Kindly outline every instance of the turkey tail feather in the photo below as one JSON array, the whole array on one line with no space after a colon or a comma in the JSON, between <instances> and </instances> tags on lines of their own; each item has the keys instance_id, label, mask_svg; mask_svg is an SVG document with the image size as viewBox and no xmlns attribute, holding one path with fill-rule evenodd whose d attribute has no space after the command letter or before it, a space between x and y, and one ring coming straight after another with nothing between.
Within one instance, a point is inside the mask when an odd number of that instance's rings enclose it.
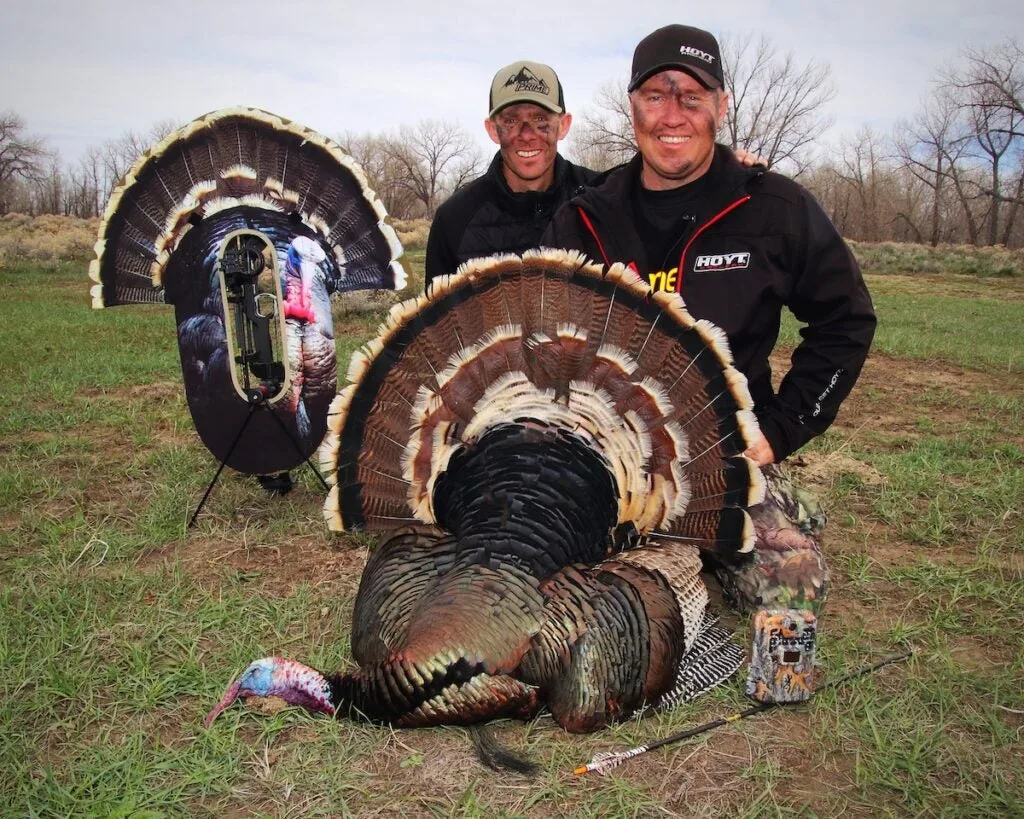
<instances>
[{"instance_id":1,"label":"turkey tail feather","mask_svg":"<svg viewBox=\"0 0 1024 819\"><path fill-rule=\"evenodd\" d=\"M654 705L659 710L666 710L692 700L732 676L739 668L745 658L745 651L735 644L729 631L717 625L714 617L707 613L700 626L700 630L693 644L678 667L674 684Z\"/></svg>"},{"instance_id":2,"label":"turkey tail feather","mask_svg":"<svg viewBox=\"0 0 1024 819\"><path fill-rule=\"evenodd\" d=\"M622 265L601 269L575 252L531 250L522 257L504 255L468 262L456 275L439 278L430 293L393 308L375 343L366 347L349 368L350 386L336 399L322 453L324 467L336 483L325 505L325 516L332 527L389 531L393 521L412 518L429 525L437 522L432 490L454 453L478 439L492 425L514 419L561 426L582 433L609 464L619 484L619 522L632 521L641 532L660 531L726 553L750 549L753 534L740 511L763 490L758 470L735 463L757 431L745 380L733 367L723 334L709 323L692 319L677 294L651 293L646 283Z\"/></svg>"},{"instance_id":3,"label":"turkey tail feather","mask_svg":"<svg viewBox=\"0 0 1024 819\"><path fill-rule=\"evenodd\" d=\"M477 755L481 762L489 768L497 772L508 770L532 776L539 772L539 766L530 760L518 756L500 743L488 727L479 725L471 727L470 732Z\"/></svg>"}]
</instances>

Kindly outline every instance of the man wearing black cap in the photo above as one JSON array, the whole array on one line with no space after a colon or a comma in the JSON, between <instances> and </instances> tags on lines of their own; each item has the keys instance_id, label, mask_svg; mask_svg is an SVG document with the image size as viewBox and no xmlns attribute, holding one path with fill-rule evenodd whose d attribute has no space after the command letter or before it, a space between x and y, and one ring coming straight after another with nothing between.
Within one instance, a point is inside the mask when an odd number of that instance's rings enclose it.
<instances>
[{"instance_id":1,"label":"man wearing black cap","mask_svg":"<svg viewBox=\"0 0 1024 819\"><path fill-rule=\"evenodd\" d=\"M596 175L593 171L566 161L557 151L557 144L569 132L572 116L566 112L562 86L553 69L543 64L519 60L497 71L492 81L485 129L499 149L485 174L454 193L437 211L428 238L425 266L427 286L438 275L453 273L466 259L501 252L519 252L537 246L557 207L580 192Z\"/></svg>"},{"instance_id":2,"label":"man wearing black cap","mask_svg":"<svg viewBox=\"0 0 1024 819\"><path fill-rule=\"evenodd\" d=\"M728 106L718 42L708 31L672 24L649 34L635 49L628 92L639 155L559 210L541 242L546 246L581 249L603 263L626 262L656 290L680 292L691 315L714 322L727 333L736 367L747 377L761 433L744 454L764 469L768 484L767 500L751 510L757 534L754 555L742 564L717 568L727 592L741 605L757 611L748 692L760 700L796 700L810 695L816 615L826 596L828 576L818 545L823 518L807 510L810 503L773 466L827 429L857 378L868 353L876 322L871 300L852 254L811 194L793 181L760 167L744 168L727 147L714 143ZM773 388L769 356L777 341L783 306L807 325L778 391Z\"/></svg>"}]
</instances>

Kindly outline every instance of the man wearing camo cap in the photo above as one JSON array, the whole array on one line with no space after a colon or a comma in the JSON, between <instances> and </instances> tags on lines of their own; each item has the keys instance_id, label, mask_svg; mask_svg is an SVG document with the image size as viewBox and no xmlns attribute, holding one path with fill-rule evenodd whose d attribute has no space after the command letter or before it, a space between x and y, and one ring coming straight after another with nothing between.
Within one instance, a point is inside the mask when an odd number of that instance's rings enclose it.
<instances>
[{"instance_id":1,"label":"man wearing camo cap","mask_svg":"<svg viewBox=\"0 0 1024 819\"><path fill-rule=\"evenodd\" d=\"M562 85L551 66L521 59L499 70L492 79L485 130L499 148L486 173L460 189L438 208L429 235L425 262L428 287L436 276L453 273L467 259L502 252L518 253L536 246L558 207L580 192L597 174L566 160L558 152L558 142L568 134L573 117L566 110Z\"/></svg>"}]
</instances>

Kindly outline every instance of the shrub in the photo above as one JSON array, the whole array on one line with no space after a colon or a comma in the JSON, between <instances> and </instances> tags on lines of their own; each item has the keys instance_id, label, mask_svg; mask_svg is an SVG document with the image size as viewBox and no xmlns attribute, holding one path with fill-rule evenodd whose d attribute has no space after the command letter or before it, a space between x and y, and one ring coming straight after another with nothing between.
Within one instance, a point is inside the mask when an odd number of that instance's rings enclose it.
<instances>
[{"instance_id":1,"label":"shrub","mask_svg":"<svg viewBox=\"0 0 1024 819\"><path fill-rule=\"evenodd\" d=\"M399 239L406 250L425 249L430 226L430 220L424 219L403 220L399 219L392 219L391 224L395 229Z\"/></svg>"},{"instance_id":2,"label":"shrub","mask_svg":"<svg viewBox=\"0 0 1024 819\"><path fill-rule=\"evenodd\" d=\"M33 217L18 212L0 217L0 267L11 261L28 261L40 264L45 267L54 267L62 261L86 261L91 258L99 226L99 220L47 214Z\"/></svg>"},{"instance_id":3,"label":"shrub","mask_svg":"<svg viewBox=\"0 0 1024 819\"><path fill-rule=\"evenodd\" d=\"M872 243L850 241L848 243L864 272L875 274L948 274L987 277L997 276L1014 277L1024 277L1024 250L1007 248L1001 245L982 247L967 245L939 245L935 247L926 245L890 242Z\"/></svg>"}]
</instances>

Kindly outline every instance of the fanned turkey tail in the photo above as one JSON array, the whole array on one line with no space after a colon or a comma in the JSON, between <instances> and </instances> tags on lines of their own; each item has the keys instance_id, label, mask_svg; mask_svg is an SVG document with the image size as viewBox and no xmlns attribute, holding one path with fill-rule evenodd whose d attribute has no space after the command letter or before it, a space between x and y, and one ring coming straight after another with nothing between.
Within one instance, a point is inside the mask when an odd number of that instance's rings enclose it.
<instances>
[{"instance_id":1,"label":"fanned turkey tail","mask_svg":"<svg viewBox=\"0 0 1024 819\"><path fill-rule=\"evenodd\" d=\"M338 290L369 288L401 289L407 278L397 259L402 250L392 229L384 222L385 212L358 165L336 143L302 125L260 109L237 107L211 112L178 129L142 154L118 185L107 204L90 273L94 307L136 303L174 303L187 287L192 271L179 266L168 270L169 260L188 232L204 219L233 208L246 208L286 217L277 224L300 224L327 248L336 265L333 271Z\"/></svg>"}]
</instances>

